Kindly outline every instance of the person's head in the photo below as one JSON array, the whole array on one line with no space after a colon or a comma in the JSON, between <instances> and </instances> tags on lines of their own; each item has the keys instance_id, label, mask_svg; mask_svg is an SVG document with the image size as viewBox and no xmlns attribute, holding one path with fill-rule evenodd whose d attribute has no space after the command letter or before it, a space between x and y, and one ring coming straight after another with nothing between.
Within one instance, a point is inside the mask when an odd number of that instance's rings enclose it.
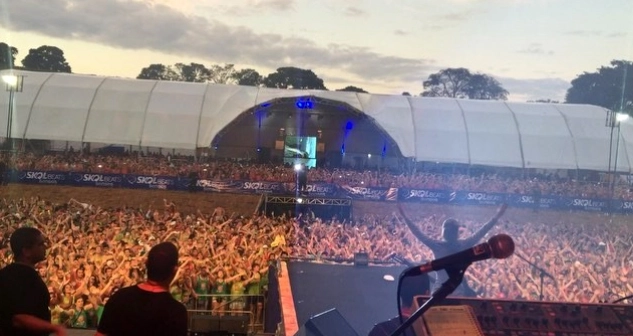
<instances>
[{"instance_id":1,"label":"person's head","mask_svg":"<svg viewBox=\"0 0 633 336\"><path fill-rule=\"evenodd\" d=\"M146 263L147 273L148 280L159 282L171 282L176 274L178 267L178 257L179 259L178 251L175 245L169 242L163 242L152 247L149 252Z\"/></svg>"},{"instance_id":2,"label":"person's head","mask_svg":"<svg viewBox=\"0 0 633 336\"><path fill-rule=\"evenodd\" d=\"M46 254L46 240L40 231L34 228L28 227L22 227L15 230L10 237L10 246L15 260L27 263L34 265L39 262L45 260Z\"/></svg>"},{"instance_id":3,"label":"person's head","mask_svg":"<svg viewBox=\"0 0 633 336\"><path fill-rule=\"evenodd\" d=\"M461 225L454 219L450 218L444 221L442 225L442 235L445 241L457 241L459 237L459 229Z\"/></svg>"}]
</instances>

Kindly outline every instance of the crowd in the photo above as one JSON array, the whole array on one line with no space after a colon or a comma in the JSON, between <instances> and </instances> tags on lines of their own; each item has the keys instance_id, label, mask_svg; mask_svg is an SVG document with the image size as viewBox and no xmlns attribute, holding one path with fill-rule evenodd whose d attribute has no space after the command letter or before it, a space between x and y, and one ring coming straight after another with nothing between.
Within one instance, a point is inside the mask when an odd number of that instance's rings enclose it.
<instances>
[{"instance_id":1,"label":"crowd","mask_svg":"<svg viewBox=\"0 0 633 336\"><path fill-rule=\"evenodd\" d=\"M252 323L262 323L263 298L267 285L269 263L288 253L284 237L291 235L292 226L277 225L279 220L257 217L246 219L227 214L221 207L212 213L184 215L177 211L175 205L166 201L162 209L104 209L72 199L66 204L55 204L36 198L16 201L1 200L0 209L0 268L12 261L8 239L14 229L21 226L36 227L47 236L49 247L46 260L38 265L38 271L47 284L51 298L50 308L53 322L77 328L95 327L105 304L110 296L120 288L138 283L144 278L144 256L155 243L165 241L174 242L179 248L181 265L169 291L190 310L212 310L213 314L249 314Z\"/></svg>"},{"instance_id":2,"label":"crowd","mask_svg":"<svg viewBox=\"0 0 633 336\"><path fill-rule=\"evenodd\" d=\"M262 321L262 295L266 289L268 264L286 256L323 260L334 259L352 259L355 252L366 251L371 260L383 260L395 251L411 261L420 262L432 259L431 251L417 240L406 226L393 214L365 216L352 222L328 222L315 218L266 217L255 215L245 218L218 208L209 213L182 214L174 204L166 200L160 208L134 209L130 208L104 209L72 199L66 204L54 204L38 198L2 201L0 211L0 267L12 261L7 240L13 229L22 226L37 227L49 238L49 251L46 260L38 265L38 270L47 284L52 299L50 307L54 322L80 328L95 326L108 297L122 287L135 284L144 278L143 256L156 242L173 241L180 249L181 265L171 288L172 295L191 310L210 310L214 314L249 314L254 321ZM516 252L553 274L554 279L545 279L544 296L547 300L587 302L609 301L633 293L633 261L629 260L633 247L627 221L607 223L601 215L584 213L555 217L541 213L527 216L505 216L488 235L503 232L515 238ZM466 280L482 297L538 300L539 296L539 273L519 258L512 258L476 263L467 270ZM440 205L431 213L409 204L407 215L415 219L421 230L431 236L439 236L440 223L447 213ZM468 216L466 210L456 218L464 225L463 234L474 232L487 217Z\"/></svg>"},{"instance_id":3,"label":"crowd","mask_svg":"<svg viewBox=\"0 0 633 336\"><path fill-rule=\"evenodd\" d=\"M4 160L11 160L9 166L19 170L39 170L151 175L188 177L193 172L201 179L218 180L242 180L280 182L295 182L295 171L290 166L231 161L207 160L196 161L191 157L159 154L141 155L137 153L113 154L104 155L92 153L87 154L72 151L38 155L28 151ZM551 195L590 198L609 198L612 194L608 183L600 182L580 181L570 178L563 178L550 174L527 179L510 175L503 175L490 172L475 175L457 174L441 174L422 171L395 172L391 170L368 170L313 168L308 171L308 181L332 183L340 185L371 187L400 187L449 190L455 191L462 190L474 192L492 192L546 196ZM613 192L615 198L623 200L633 200L633 188L627 183L617 183Z\"/></svg>"}]
</instances>

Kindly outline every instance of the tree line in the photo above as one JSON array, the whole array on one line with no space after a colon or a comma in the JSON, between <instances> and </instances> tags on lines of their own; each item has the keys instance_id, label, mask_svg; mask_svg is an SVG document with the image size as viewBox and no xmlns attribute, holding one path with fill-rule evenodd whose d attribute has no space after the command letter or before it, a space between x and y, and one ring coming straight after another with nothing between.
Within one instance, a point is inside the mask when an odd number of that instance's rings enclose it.
<instances>
[{"instance_id":1,"label":"tree line","mask_svg":"<svg viewBox=\"0 0 633 336\"><path fill-rule=\"evenodd\" d=\"M141 69L137 79L163 80L206 83L230 84L285 89L301 89L328 90L323 80L311 70L294 67L280 67L273 72L264 76L252 68L238 69L232 64L206 66L198 63L178 63L171 65L155 63ZM633 110L633 82L633 62L624 60L612 60L609 65L602 66L593 72L584 72L572 80L566 94L565 103L586 104L601 106L612 110L623 111L631 114ZM422 81L423 91L419 96L430 97L446 97L466 99L493 100L506 100L509 93L494 77L486 74L474 73L465 68L446 68L430 75ZM62 72L71 73L71 67L65 58L63 50L57 47L45 45L30 50L21 61L22 66L15 66L18 49L0 41L0 69L17 68L31 71ZM336 91L369 93L362 88L349 85ZM531 102L559 103L548 99L539 99ZM402 95L411 96L407 91Z\"/></svg>"}]
</instances>

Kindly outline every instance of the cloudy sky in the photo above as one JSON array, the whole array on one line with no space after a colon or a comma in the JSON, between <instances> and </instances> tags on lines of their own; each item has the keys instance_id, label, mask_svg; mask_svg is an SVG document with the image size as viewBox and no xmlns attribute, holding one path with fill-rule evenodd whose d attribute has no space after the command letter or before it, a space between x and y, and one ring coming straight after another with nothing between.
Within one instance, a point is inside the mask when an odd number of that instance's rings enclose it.
<instances>
[{"instance_id":1,"label":"cloudy sky","mask_svg":"<svg viewBox=\"0 0 633 336\"><path fill-rule=\"evenodd\" d=\"M543 98L562 100L571 80L584 71L592 71L614 59L633 59L633 0L262 0L0 0L0 40L19 48L18 62L33 48L43 45L55 45L63 50L75 73L128 77L136 77L142 68L152 63L198 62L207 65L233 62L239 68L251 67L266 75L281 66L294 66L311 69L324 80L330 90L350 85L359 86L373 93L399 94L404 91L418 94L423 91L422 82L429 74L446 67L461 67L495 76L511 94L510 100L519 101Z\"/></svg>"}]
</instances>

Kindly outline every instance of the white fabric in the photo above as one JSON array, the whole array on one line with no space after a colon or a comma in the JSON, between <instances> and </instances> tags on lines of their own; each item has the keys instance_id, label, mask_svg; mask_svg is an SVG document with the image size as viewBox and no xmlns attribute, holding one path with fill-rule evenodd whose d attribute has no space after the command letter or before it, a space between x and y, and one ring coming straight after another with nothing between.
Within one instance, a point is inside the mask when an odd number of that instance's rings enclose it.
<instances>
[{"instance_id":1,"label":"white fabric","mask_svg":"<svg viewBox=\"0 0 633 336\"><path fill-rule=\"evenodd\" d=\"M329 109L342 102L364 113L394 140L403 155L421 161L452 162L479 165L556 169L584 169L607 171L609 164L610 128L605 126L606 109L587 105L514 103L415 97L308 90L283 90L243 86L140 80L54 73L14 71L24 76L24 91L15 93L12 136L16 138L58 140L190 149L210 146L215 136L245 111L280 98L312 96L330 100ZM633 124L628 120L621 125L621 136L615 128L611 163L615 162L615 149L618 142L617 170L630 173L633 154ZM0 93L0 132L6 130L9 92L3 89ZM9 74L5 69L0 75Z\"/></svg>"}]
</instances>

